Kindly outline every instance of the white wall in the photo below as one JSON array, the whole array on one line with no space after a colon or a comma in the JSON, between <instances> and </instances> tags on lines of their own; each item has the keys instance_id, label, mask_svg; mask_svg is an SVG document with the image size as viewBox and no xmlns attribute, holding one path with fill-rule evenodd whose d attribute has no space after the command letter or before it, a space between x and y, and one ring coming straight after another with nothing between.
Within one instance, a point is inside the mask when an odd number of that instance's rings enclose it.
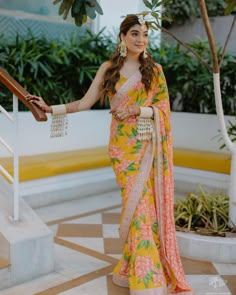
<instances>
[{"instance_id":1,"label":"white wall","mask_svg":"<svg viewBox=\"0 0 236 295\"><path fill-rule=\"evenodd\" d=\"M176 112L172 112L172 125L174 142L174 146L177 147L191 148L191 149L211 151L222 152L227 152L227 149L219 150L219 148L223 143L222 139L220 142L220 135L219 130L220 128L217 117L216 115L204 114L188 113ZM229 120L235 124L235 117L229 116L225 116L225 120L227 125Z\"/></svg>"},{"instance_id":2,"label":"white wall","mask_svg":"<svg viewBox=\"0 0 236 295\"><path fill-rule=\"evenodd\" d=\"M67 150L73 150L96 146L107 145L109 140L110 117L109 110L95 110L72 114L68 116L69 125L68 128L68 135L62 138L50 138L50 114L48 122L36 122L30 112L19 112L19 137L18 146L20 155L28 155ZM220 133L218 131L219 127L217 119L215 115L184 113L172 112L172 125L174 141L174 146L203 150L215 151L219 151L220 144L215 136ZM0 136L4 138L8 143L13 144L13 130L10 122L0 113ZM0 157L10 155L0 144ZM231 120L235 122L235 117L226 117L226 121Z\"/></svg>"},{"instance_id":3,"label":"white wall","mask_svg":"<svg viewBox=\"0 0 236 295\"><path fill-rule=\"evenodd\" d=\"M134 13L139 13L145 10L145 7L142 0L133 0L129 1L125 0L114 1L108 0L100 0L99 2L103 10L104 15L98 15L95 22L96 24L96 30L98 31L105 27L106 27L106 32L116 36L117 31L121 22L122 22L123 18L120 17L125 16L128 14Z\"/></svg>"},{"instance_id":4,"label":"white wall","mask_svg":"<svg viewBox=\"0 0 236 295\"><path fill-rule=\"evenodd\" d=\"M80 113L70 114L68 117L68 135L60 138L50 138L50 131L51 115L48 115L48 122L37 122L35 120L30 112L19 112L19 142L18 146L20 155L28 155L67 150L72 150L104 145L108 144L109 135L110 119L109 110L99 110L97 111L85 111ZM13 135L13 125L0 113L0 136L4 138L8 143L12 145L14 140ZM9 154L0 144L0 156L7 156Z\"/></svg>"},{"instance_id":5,"label":"white wall","mask_svg":"<svg viewBox=\"0 0 236 295\"><path fill-rule=\"evenodd\" d=\"M94 32L98 33L101 29L106 28L104 32L113 36L114 36L114 40L117 40L117 36L119 31L120 24L123 20L122 16L127 16L125 15L135 13L140 13L148 9L144 4L142 0L133 0L129 1L125 0L114 1L108 0L100 0L99 2L103 10L104 15L97 15L93 25L92 25ZM156 45L158 45L160 41L160 32L149 32L152 37L152 42L155 42Z\"/></svg>"}]
</instances>

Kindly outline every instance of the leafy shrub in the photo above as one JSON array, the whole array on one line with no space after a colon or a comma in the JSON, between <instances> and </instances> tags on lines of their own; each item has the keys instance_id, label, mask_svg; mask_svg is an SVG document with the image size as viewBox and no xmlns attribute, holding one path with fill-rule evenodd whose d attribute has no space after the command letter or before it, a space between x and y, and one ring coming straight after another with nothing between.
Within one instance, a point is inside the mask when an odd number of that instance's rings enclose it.
<instances>
[{"instance_id":1,"label":"leafy shrub","mask_svg":"<svg viewBox=\"0 0 236 295\"><path fill-rule=\"evenodd\" d=\"M187 21L192 21L196 18L200 16L200 12L198 4L196 0L190 0L186 1L178 0L171 0L170 4L169 1L165 7L164 5L164 10L167 15L171 18L172 18L172 22L171 24L165 21L164 21L163 25L166 27L170 27L173 24L181 25L185 23ZM224 0L206 0L206 3L208 14L211 17L220 16L224 16L224 12L226 5L226 4Z\"/></svg>"},{"instance_id":2,"label":"leafy shrub","mask_svg":"<svg viewBox=\"0 0 236 295\"><path fill-rule=\"evenodd\" d=\"M229 226L229 198L222 193L206 193L200 186L200 191L198 194L190 193L185 200L178 199L175 205L175 211L174 209L176 229L180 231L187 231L185 232L194 231L199 234L206 235L212 235L225 236L227 232L235 232L236 228L231 221L231 226Z\"/></svg>"},{"instance_id":3,"label":"leafy shrub","mask_svg":"<svg viewBox=\"0 0 236 295\"><path fill-rule=\"evenodd\" d=\"M71 102L82 97L88 89L95 74L101 63L109 58L116 45L111 37L102 35L102 32L96 35L88 31L84 35L79 38L74 36L69 40L59 43L43 38L37 39L31 36L27 39L17 37L14 43L8 44L4 38L0 36L0 63L5 69L31 93L42 96L49 104L55 104ZM215 113L215 105L213 87L212 76L209 72L191 53L182 51L178 45L164 45L160 48L150 47L149 51L157 62L162 64L167 79L171 102L171 107L173 111L178 111L202 113ZM231 115L235 113L236 89L236 58L235 54L226 54L221 72L221 78L222 96L225 114ZM200 40L190 45L206 60L210 62L210 51L207 43ZM0 84L0 102L8 110L12 110L12 102L11 93L6 89L4 85ZM20 103L20 110L25 110L24 106ZM95 108L101 108L100 104L96 103Z\"/></svg>"},{"instance_id":4,"label":"leafy shrub","mask_svg":"<svg viewBox=\"0 0 236 295\"><path fill-rule=\"evenodd\" d=\"M47 103L52 104L66 103L82 97L88 88L100 64L109 58L110 54L114 47L114 44L110 38L103 35L102 32L96 35L88 31L81 37L72 36L70 40L66 40L61 43L49 40L43 37L38 39L31 35L28 39L17 37L14 43L8 44L4 37L0 37L0 58L1 66L25 88L31 93L43 97ZM4 85L0 84L0 100L6 109L12 110L12 102L11 95ZM20 110L25 110L24 106L20 104ZM100 104L97 104L98 109Z\"/></svg>"},{"instance_id":5,"label":"leafy shrub","mask_svg":"<svg viewBox=\"0 0 236 295\"><path fill-rule=\"evenodd\" d=\"M151 48L150 52L154 57L163 67L169 88L172 111L177 111L203 113L216 113L215 104L213 82L212 75L205 66L188 52L181 49L179 45L169 45L165 44L160 48ZM230 115L235 114L236 88L236 56L235 52L230 54L226 54L221 69L221 85L223 106L225 114ZM194 48L204 60L210 64L211 60L211 53L207 42L199 40L198 42L193 42L189 44L192 48ZM218 55L220 55L221 50L219 47L218 51Z\"/></svg>"}]
</instances>

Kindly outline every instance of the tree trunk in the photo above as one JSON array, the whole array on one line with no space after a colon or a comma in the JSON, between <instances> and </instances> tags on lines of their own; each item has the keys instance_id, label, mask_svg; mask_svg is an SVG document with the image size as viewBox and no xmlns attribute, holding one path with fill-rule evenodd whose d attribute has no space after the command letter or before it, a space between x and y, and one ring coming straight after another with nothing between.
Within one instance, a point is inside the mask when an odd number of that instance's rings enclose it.
<instances>
[{"instance_id":1,"label":"tree trunk","mask_svg":"<svg viewBox=\"0 0 236 295\"><path fill-rule=\"evenodd\" d=\"M223 110L222 103L221 95L220 82L220 77L219 73L215 73L213 74L214 84L214 89L216 108L218 118L221 132L222 135L225 143L231 154L231 165L230 180L229 184L228 193L230 199L229 206L229 225L231 226L236 225L236 187L235 183L236 177L236 147L232 142L229 137L226 127Z\"/></svg>"}]
</instances>

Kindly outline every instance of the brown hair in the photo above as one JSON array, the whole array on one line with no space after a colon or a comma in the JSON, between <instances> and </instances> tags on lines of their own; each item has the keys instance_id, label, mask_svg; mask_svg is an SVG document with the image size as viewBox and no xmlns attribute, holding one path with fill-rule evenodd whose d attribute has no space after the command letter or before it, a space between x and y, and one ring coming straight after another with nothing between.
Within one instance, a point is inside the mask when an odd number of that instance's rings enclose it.
<instances>
[{"instance_id":1,"label":"brown hair","mask_svg":"<svg viewBox=\"0 0 236 295\"><path fill-rule=\"evenodd\" d=\"M101 103L103 104L106 96L108 93L115 94L116 92L115 86L118 81L120 77L119 71L120 71L125 61L125 57L120 56L119 48L118 46L113 54L110 59L111 66L106 70L101 88ZM156 65L155 67L155 62L151 56L148 53L146 58L143 57L143 53L139 54L140 70L142 77L141 81L144 85L147 92L150 90L152 81L155 76L156 70L155 72ZM138 18L138 16L134 14L130 14L123 20L120 26L119 38L121 41L121 33L126 35L130 28L138 23L140 25ZM148 24L146 21L146 25L148 29Z\"/></svg>"}]
</instances>

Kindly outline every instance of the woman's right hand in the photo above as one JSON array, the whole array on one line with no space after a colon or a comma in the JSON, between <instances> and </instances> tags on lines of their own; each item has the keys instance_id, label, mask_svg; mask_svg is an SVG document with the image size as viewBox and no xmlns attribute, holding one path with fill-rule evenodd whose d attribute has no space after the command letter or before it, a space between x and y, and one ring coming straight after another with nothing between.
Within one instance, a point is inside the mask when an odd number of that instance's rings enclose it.
<instances>
[{"instance_id":1,"label":"woman's right hand","mask_svg":"<svg viewBox=\"0 0 236 295\"><path fill-rule=\"evenodd\" d=\"M31 102L38 106L40 109L46 113L52 113L52 109L51 106L47 105L43 99L41 97L29 94L29 95L26 96L26 100Z\"/></svg>"}]
</instances>

